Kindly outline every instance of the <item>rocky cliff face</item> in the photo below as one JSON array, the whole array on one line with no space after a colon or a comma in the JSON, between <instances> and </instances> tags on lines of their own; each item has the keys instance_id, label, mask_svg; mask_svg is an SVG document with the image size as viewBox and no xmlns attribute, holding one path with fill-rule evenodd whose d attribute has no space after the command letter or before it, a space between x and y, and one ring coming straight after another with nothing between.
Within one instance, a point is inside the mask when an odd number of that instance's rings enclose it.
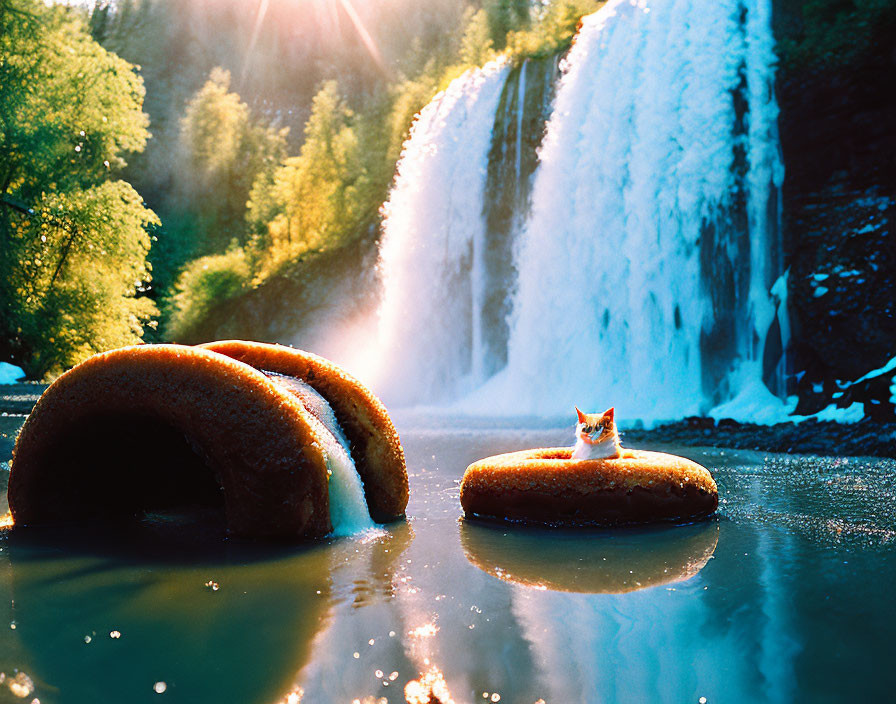
<instances>
[{"instance_id":1,"label":"rocky cliff face","mask_svg":"<svg viewBox=\"0 0 896 704\"><path fill-rule=\"evenodd\" d=\"M776 88L780 108L779 129L786 172L783 190L783 218L791 327L790 369L793 373L791 389L800 395L799 413L815 412L833 400L841 405L863 400L868 415L892 418L891 372L853 386L847 383L885 365L896 353L896 76L896 2L879 0L857 11L852 4L827 0L775 0L775 31L781 61Z\"/></svg>"}]
</instances>

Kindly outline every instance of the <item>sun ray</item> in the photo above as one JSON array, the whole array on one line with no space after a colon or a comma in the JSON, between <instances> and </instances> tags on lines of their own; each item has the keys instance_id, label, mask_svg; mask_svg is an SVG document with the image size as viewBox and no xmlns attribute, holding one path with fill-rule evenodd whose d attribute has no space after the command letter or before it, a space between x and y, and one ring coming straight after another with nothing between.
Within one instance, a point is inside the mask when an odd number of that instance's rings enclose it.
<instances>
[{"instance_id":1,"label":"sun ray","mask_svg":"<svg viewBox=\"0 0 896 704\"><path fill-rule=\"evenodd\" d=\"M240 74L240 85L244 86L247 77L250 63L260 32L261 27L267 12L269 4L269 0L260 0L248 47Z\"/></svg>"},{"instance_id":2,"label":"sun ray","mask_svg":"<svg viewBox=\"0 0 896 704\"><path fill-rule=\"evenodd\" d=\"M377 46L371 35L366 28L360 16L350 0L339 0L340 4L347 14L365 47L373 60L383 73L388 75L388 71Z\"/></svg>"}]
</instances>

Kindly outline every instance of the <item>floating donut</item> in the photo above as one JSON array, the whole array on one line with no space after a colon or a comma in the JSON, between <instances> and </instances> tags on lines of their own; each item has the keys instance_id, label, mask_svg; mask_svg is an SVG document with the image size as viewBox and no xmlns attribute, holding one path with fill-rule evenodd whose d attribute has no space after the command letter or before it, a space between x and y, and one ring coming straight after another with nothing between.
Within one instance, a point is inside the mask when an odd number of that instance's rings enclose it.
<instances>
[{"instance_id":1,"label":"floating donut","mask_svg":"<svg viewBox=\"0 0 896 704\"><path fill-rule=\"evenodd\" d=\"M328 429L302 402L318 388L335 404L334 411L350 439L347 443L377 521L401 517L407 502L407 478L401 445L381 402L335 365L308 354L274 346L229 342L232 355L180 345L141 345L96 355L59 377L43 394L17 437L9 482L9 507L16 525L32 525L131 515L189 504L222 507L228 533L250 537L317 537L332 531L330 477L337 442ZM306 368L283 372L267 374L234 357L241 348L283 362L269 373L287 369L286 359L305 360Z\"/></svg>"},{"instance_id":2,"label":"floating donut","mask_svg":"<svg viewBox=\"0 0 896 704\"><path fill-rule=\"evenodd\" d=\"M718 503L717 487L709 471L701 465L681 457L662 453L623 449L620 458L596 460L571 460L572 448L548 448L509 453L486 458L470 465L465 472L461 486L461 505L468 516L517 522L564 526L609 526L646 523L658 521L688 521L708 516L716 510Z\"/></svg>"},{"instance_id":3,"label":"floating donut","mask_svg":"<svg viewBox=\"0 0 896 704\"><path fill-rule=\"evenodd\" d=\"M606 534L605 530L584 540L580 530L565 530L530 528L508 531L497 524L463 521L460 530L461 545L469 562L492 576L507 582L536 589L580 593L622 594L661 585L686 581L701 571L714 552L720 536L717 522L702 522L684 526L663 525Z\"/></svg>"}]
</instances>

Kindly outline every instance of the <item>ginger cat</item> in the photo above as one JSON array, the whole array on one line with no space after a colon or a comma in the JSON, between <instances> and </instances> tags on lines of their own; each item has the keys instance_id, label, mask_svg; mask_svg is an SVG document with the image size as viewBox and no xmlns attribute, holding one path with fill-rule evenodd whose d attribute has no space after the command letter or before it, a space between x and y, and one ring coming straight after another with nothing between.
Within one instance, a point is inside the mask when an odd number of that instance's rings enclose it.
<instances>
[{"instance_id":1,"label":"ginger cat","mask_svg":"<svg viewBox=\"0 0 896 704\"><path fill-rule=\"evenodd\" d=\"M621 456L621 447L617 430L614 420L614 406L601 414L584 414L576 407L578 421L576 427L576 434L577 440L571 458L577 460L604 459L615 459Z\"/></svg>"}]
</instances>

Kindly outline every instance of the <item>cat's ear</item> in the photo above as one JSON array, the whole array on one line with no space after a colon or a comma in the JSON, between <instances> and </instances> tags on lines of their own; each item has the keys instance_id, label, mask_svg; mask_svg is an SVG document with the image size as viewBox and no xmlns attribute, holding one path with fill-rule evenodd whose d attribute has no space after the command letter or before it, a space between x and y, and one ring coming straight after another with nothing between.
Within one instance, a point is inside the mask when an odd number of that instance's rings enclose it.
<instances>
[{"instance_id":1,"label":"cat's ear","mask_svg":"<svg viewBox=\"0 0 896 704\"><path fill-rule=\"evenodd\" d=\"M614 422L615 407L612 407L605 411L603 415L604 418L609 418L610 422Z\"/></svg>"},{"instance_id":2,"label":"cat's ear","mask_svg":"<svg viewBox=\"0 0 896 704\"><path fill-rule=\"evenodd\" d=\"M575 407L575 409L577 414L577 418L579 423L585 423L586 421L586 415L577 408L579 407Z\"/></svg>"}]
</instances>

